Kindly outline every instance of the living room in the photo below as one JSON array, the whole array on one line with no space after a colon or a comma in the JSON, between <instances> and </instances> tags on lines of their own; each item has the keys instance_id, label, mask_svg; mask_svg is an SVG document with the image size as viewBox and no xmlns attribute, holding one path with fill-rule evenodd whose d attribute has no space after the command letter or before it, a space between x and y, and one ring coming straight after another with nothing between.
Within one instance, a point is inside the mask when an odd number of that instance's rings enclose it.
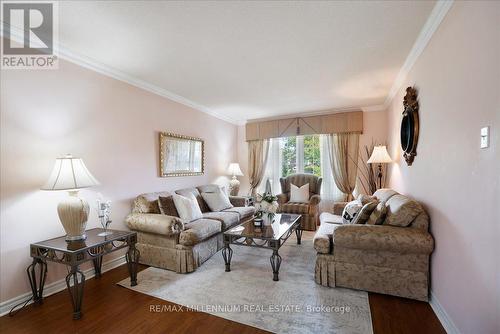
<instances>
[{"instance_id":1,"label":"living room","mask_svg":"<svg viewBox=\"0 0 500 334\"><path fill-rule=\"evenodd\" d=\"M0 84L0 331L7 333L130 333L493 333L500 333L500 223L500 133L500 2L491 1L1 1L2 41Z\"/></svg>"}]
</instances>

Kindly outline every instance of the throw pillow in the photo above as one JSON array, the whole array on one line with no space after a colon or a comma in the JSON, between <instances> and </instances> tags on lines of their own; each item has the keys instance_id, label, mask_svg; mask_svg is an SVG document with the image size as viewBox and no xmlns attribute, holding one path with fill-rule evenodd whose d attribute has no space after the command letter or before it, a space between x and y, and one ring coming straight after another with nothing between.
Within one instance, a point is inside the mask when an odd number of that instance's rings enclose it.
<instances>
[{"instance_id":1,"label":"throw pillow","mask_svg":"<svg viewBox=\"0 0 500 334\"><path fill-rule=\"evenodd\" d=\"M179 213L179 217L185 222L190 222L197 219L202 218L202 213L199 206L198 202L194 194L190 193L186 197L176 194L172 194L173 198L176 209Z\"/></svg>"},{"instance_id":2,"label":"throw pillow","mask_svg":"<svg viewBox=\"0 0 500 334\"><path fill-rule=\"evenodd\" d=\"M343 224L352 224L354 219L362 208L362 206L360 202L356 200L355 200L348 203L347 204L344 209L342 215L342 220Z\"/></svg>"},{"instance_id":3,"label":"throw pillow","mask_svg":"<svg viewBox=\"0 0 500 334\"><path fill-rule=\"evenodd\" d=\"M387 202L387 216L384 224L395 226L405 227L410 225L415 218L423 211L419 203L403 195L398 194L391 197Z\"/></svg>"},{"instance_id":4,"label":"throw pillow","mask_svg":"<svg viewBox=\"0 0 500 334\"><path fill-rule=\"evenodd\" d=\"M172 216L179 217L179 215L174 203L173 196L166 196L168 197L159 196L158 200L158 204L160 211L161 214Z\"/></svg>"},{"instance_id":5,"label":"throw pillow","mask_svg":"<svg viewBox=\"0 0 500 334\"><path fill-rule=\"evenodd\" d=\"M201 195L207 204L211 211L216 212L217 212L221 211L225 209L232 208L233 206L229 200L228 196L220 189L218 191L212 192L207 192L201 193Z\"/></svg>"},{"instance_id":6,"label":"throw pillow","mask_svg":"<svg viewBox=\"0 0 500 334\"><path fill-rule=\"evenodd\" d=\"M354 219L352 223L353 224L365 224L368 220L369 219L371 214L377 206L378 205L378 201L371 201L364 205Z\"/></svg>"},{"instance_id":7,"label":"throw pillow","mask_svg":"<svg viewBox=\"0 0 500 334\"><path fill-rule=\"evenodd\" d=\"M372 196L364 194L359 194L357 198L358 201L361 202L362 205L364 205L371 202L375 201L379 201L378 200L375 196Z\"/></svg>"},{"instance_id":8,"label":"throw pillow","mask_svg":"<svg viewBox=\"0 0 500 334\"><path fill-rule=\"evenodd\" d=\"M371 225L381 225L384 221L386 214L386 207L384 202L379 202L376 207L371 214L366 224Z\"/></svg>"},{"instance_id":9,"label":"throw pillow","mask_svg":"<svg viewBox=\"0 0 500 334\"><path fill-rule=\"evenodd\" d=\"M300 188L293 184L291 184L290 198L290 202L299 203L308 203L309 201L309 183L307 183L300 187Z\"/></svg>"}]
</instances>

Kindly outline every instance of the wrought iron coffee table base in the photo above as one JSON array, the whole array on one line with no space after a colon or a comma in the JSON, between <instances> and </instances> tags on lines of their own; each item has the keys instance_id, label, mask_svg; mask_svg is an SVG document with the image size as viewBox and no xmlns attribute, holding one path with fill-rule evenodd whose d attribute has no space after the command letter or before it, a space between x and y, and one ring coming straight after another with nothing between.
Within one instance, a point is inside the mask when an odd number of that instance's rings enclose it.
<instances>
[{"instance_id":1,"label":"wrought iron coffee table base","mask_svg":"<svg viewBox=\"0 0 500 334\"><path fill-rule=\"evenodd\" d=\"M95 277L98 278L102 276L102 259L103 255L123 248L128 247L126 258L131 281L131 287L137 285L137 270L140 253L135 247L137 236L135 232L123 231L116 231L118 235L112 240L107 240L103 236L102 241L87 245L83 243L75 246L75 249L70 249L71 244L69 242L66 250L55 244L54 239L30 245L33 262L27 267L27 272L32 292L34 304L43 304L43 292L47 271L47 261L58 262L69 266L70 270L65 280L73 309L73 319L80 319L82 316L82 307L84 287L86 278L83 272L79 268L79 264L92 260L95 272ZM97 234L100 229L89 230L89 234Z\"/></svg>"},{"instance_id":2,"label":"wrought iron coffee table base","mask_svg":"<svg viewBox=\"0 0 500 334\"><path fill-rule=\"evenodd\" d=\"M252 247L269 249L273 250L270 261L273 272L273 281L279 281L279 270L281 265L282 259L278 252L279 249L294 231L297 239L297 244L301 245L302 230L300 226L300 217L297 222L293 226L286 234L279 239L276 240L272 239L262 239L258 237L244 237L228 234L224 234L224 247L222 250L222 254L225 264L225 271L230 272L231 271L230 267L233 251L230 246L232 244Z\"/></svg>"}]
</instances>

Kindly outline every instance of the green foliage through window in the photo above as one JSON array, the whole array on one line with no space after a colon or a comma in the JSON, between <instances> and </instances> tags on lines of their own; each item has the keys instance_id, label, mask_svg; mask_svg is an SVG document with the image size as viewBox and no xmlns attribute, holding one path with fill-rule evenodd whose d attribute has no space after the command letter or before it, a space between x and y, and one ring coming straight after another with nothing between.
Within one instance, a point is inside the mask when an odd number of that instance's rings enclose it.
<instances>
[{"instance_id":1,"label":"green foliage through window","mask_svg":"<svg viewBox=\"0 0 500 334\"><path fill-rule=\"evenodd\" d=\"M287 137L281 139L282 157L282 176L285 177L296 172L296 156L297 154L296 149L297 137Z\"/></svg>"},{"instance_id":2,"label":"green foliage through window","mask_svg":"<svg viewBox=\"0 0 500 334\"><path fill-rule=\"evenodd\" d=\"M315 135L316 136L304 136L303 142L304 148L304 173L315 174L313 175L319 176L321 175L320 158L320 151L319 136Z\"/></svg>"},{"instance_id":3,"label":"green foliage through window","mask_svg":"<svg viewBox=\"0 0 500 334\"><path fill-rule=\"evenodd\" d=\"M297 137L291 137L281 138L280 142L281 152L281 168L282 176L285 177L294 173L308 173L321 176L320 155L320 139L318 135L309 135L311 136ZM303 161L297 161L298 157L303 157Z\"/></svg>"}]
</instances>

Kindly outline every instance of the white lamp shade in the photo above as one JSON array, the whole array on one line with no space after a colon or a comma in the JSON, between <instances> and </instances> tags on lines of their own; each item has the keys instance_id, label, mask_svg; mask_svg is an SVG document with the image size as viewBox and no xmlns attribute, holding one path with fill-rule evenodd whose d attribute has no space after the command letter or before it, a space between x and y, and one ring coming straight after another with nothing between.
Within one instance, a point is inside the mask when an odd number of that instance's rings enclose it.
<instances>
[{"instance_id":1,"label":"white lamp shade","mask_svg":"<svg viewBox=\"0 0 500 334\"><path fill-rule=\"evenodd\" d=\"M392 161L387 151L387 150L386 146L375 146L373 151L370 157L367 162L370 163L391 163Z\"/></svg>"},{"instance_id":2,"label":"white lamp shade","mask_svg":"<svg viewBox=\"0 0 500 334\"><path fill-rule=\"evenodd\" d=\"M229 175L238 176L243 176L243 174L240 168L239 163L230 163L229 167L228 168L228 173Z\"/></svg>"},{"instance_id":3,"label":"white lamp shade","mask_svg":"<svg viewBox=\"0 0 500 334\"><path fill-rule=\"evenodd\" d=\"M73 157L70 155L66 155L65 157L57 158L52 172L46 183L41 189L44 190L67 190L84 188L98 185L99 183L89 171L86 167L82 159Z\"/></svg>"}]
</instances>

